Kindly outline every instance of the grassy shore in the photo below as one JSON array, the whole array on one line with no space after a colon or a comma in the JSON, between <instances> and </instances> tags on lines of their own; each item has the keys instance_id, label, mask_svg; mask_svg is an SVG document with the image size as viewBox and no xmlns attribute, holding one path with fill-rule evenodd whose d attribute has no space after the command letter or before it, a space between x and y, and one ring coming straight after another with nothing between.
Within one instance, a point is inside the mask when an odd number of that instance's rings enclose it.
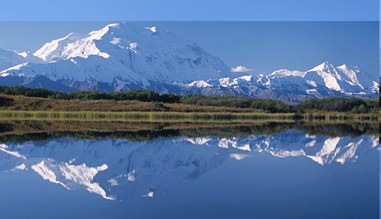
<instances>
[{"instance_id":1,"label":"grassy shore","mask_svg":"<svg viewBox=\"0 0 381 219\"><path fill-rule=\"evenodd\" d=\"M274 114L255 112L250 113L246 112L239 113L235 112L196 112L192 113L188 112L116 112L102 112L88 111L70 112L40 111L0 111L0 120L8 120L10 119L15 120L19 119L21 120L25 119L32 120L70 120L93 121L138 121L161 122L192 122L196 121L201 122L238 122L249 123L253 121L271 121L275 122L280 121L295 121L295 114L290 113L280 114L282 113Z\"/></svg>"},{"instance_id":2,"label":"grassy shore","mask_svg":"<svg viewBox=\"0 0 381 219\"><path fill-rule=\"evenodd\" d=\"M349 114L330 112L317 112L304 114L282 113L246 112L239 113L235 112L197 112L193 113L183 112L106 112L84 111L75 112L35 111L13 111L7 110L5 111L0 111L0 121L9 120L64 120L97 121L138 121L161 122L224 122L236 122L249 123L257 121L276 122L313 121L320 121L328 123L333 123L349 121L358 122L378 122L378 114Z\"/></svg>"},{"instance_id":3,"label":"grassy shore","mask_svg":"<svg viewBox=\"0 0 381 219\"><path fill-rule=\"evenodd\" d=\"M225 121L248 122L261 120L266 121L280 122L289 121L313 121L336 122L345 121L368 122L378 122L378 114L355 114L339 112L331 112L313 111L301 114L295 113L271 113L250 108L202 106L188 104L174 103L161 103L136 101L92 100L62 100L43 98L5 95L3 93L0 97L7 98L12 101L8 104L0 105L0 120L16 119L43 120L74 120L97 121L143 121L160 122L164 121L179 122L177 121L190 122L198 121L205 122L216 122Z\"/></svg>"},{"instance_id":4,"label":"grassy shore","mask_svg":"<svg viewBox=\"0 0 381 219\"><path fill-rule=\"evenodd\" d=\"M220 107L208 106L201 106L177 103L165 103L145 102L133 100L118 101L112 100L59 100L55 99L8 95L0 94L0 97L6 98L10 100L10 103L0 106L0 110L7 111L42 111L65 112L139 112L217 112L221 113L226 112L240 113L257 112L262 112L257 110L246 108Z\"/></svg>"}]
</instances>

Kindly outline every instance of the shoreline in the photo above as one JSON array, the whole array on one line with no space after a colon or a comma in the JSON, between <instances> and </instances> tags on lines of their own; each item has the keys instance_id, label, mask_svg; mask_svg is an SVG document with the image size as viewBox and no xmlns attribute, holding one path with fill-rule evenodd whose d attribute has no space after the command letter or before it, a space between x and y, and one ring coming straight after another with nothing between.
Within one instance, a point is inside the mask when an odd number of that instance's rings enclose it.
<instances>
[{"instance_id":1,"label":"shoreline","mask_svg":"<svg viewBox=\"0 0 381 219\"><path fill-rule=\"evenodd\" d=\"M368 122L379 122L379 115L370 113L366 114L357 114L334 112L313 112L300 114L296 113L277 113L255 112L171 112L151 112L129 111L121 112L99 111L80 111L76 112L70 111L34 111L0 110L0 121L3 120L58 120L109 121L162 121L166 122L175 121L187 121L192 122L197 121L199 122L222 121L233 122L231 121L248 122L258 121L273 122L279 121L283 122L287 121L291 122L304 121L321 121L328 122L345 121Z\"/></svg>"},{"instance_id":2,"label":"shoreline","mask_svg":"<svg viewBox=\"0 0 381 219\"><path fill-rule=\"evenodd\" d=\"M234 137L254 134L257 135L266 135L278 133L288 130L296 129L310 135L322 135L334 137L348 135L352 136L367 135L379 136L379 123L359 122L350 122L346 121L329 123L322 121L300 121L296 122L290 121L251 121L247 122L231 121L228 122L224 121L207 122L195 121L192 122L186 121L117 121L63 120L20 120L0 120L0 142L5 140L6 136L14 136L15 139L36 139L45 138L48 136L65 136L65 135L95 138L111 136L124 138L126 136L144 138L149 136L154 137L162 136L163 137L183 135L197 137L213 136L217 135Z\"/></svg>"}]
</instances>

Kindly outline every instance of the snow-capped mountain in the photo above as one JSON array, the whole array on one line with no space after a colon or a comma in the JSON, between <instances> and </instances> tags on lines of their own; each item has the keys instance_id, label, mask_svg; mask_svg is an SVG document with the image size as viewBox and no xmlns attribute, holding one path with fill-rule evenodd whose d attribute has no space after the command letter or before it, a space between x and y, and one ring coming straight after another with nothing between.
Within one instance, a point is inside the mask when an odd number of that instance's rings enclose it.
<instances>
[{"instance_id":1,"label":"snow-capped mountain","mask_svg":"<svg viewBox=\"0 0 381 219\"><path fill-rule=\"evenodd\" d=\"M33 54L46 62L42 64L28 63L5 70L1 74L8 74L16 76L20 75L31 77L38 75L42 75L54 80L64 79L73 81L102 82L114 82L140 85L144 88L149 86L152 82L167 83L180 82L221 77L229 73L229 67L222 61L206 52L194 43L181 39L164 30L153 27L146 28L127 23L109 24L100 30L91 32L86 35L72 33L62 38L47 43Z\"/></svg>"},{"instance_id":2,"label":"snow-capped mountain","mask_svg":"<svg viewBox=\"0 0 381 219\"><path fill-rule=\"evenodd\" d=\"M239 160L248 159L255 153L265 153L280 159L307 159L322 166L334 164L343 165L362 159L368 153L377 153L378 137L374 136L342 137L312 136L296 130L290 130L271 135L253 135L237 137L184 137L158 138L152 141L136 142L123 139L117 139L77 140L65 137L61 138L41 141L31 141L23 143L6 143L0 144L0 171L32 171L39 175L45 180L70 190L81 188L110 200L122 200L139 197L151 197L165 193L179 185L192 182L211 170L216 168L229 159Z\"/></svg>"},{"instance_id":3,"label":"snow-capped mountain","mask_svg":"<svg viewBox=\"0 0 381 219\"><path fill-rule=\"evenodd\" d=\"M17 68L18 68L27 64L26 63L42 63L44 62L40 58L35 56L29 52L21 51L23 52L17 51L6 50L0 49L0 72L4 70L9 70Z\"/></svg>"},{"instance_id":4,"label":"snow-capped mountain","mask_svg":"<svg viewBox=\"0 0 381 219\"><path fill-rule=\"evenodd\" d=\"M27 58L28 54L26 52L22 52L18 53L14 51L12 51L0 49L0 71L7 69L20 64L27 62Z\"/></svg>"},{"instance_id":5,"label":"snow-capped mountain","mask_svg":"<svg viewBox=\"0 0 381 219\"><path fill-rule=\"evenodd\" d=\"M179 85L188 92L210 95L221 95L225 94L238 95L263 98L269 98L282 100L286 102L297 102L312 98L320 98L330 96L348 97L352 96L365 97L377 97L379 90L379 85L377 81L377 76L370 78L369 75L361 71L356 67L351 67L344 64L340 66L336 67L328 62L325 62L307 71L293 71L285 69L274 71L273 73L266 75L261 74L257 76L253 75L248 75L235 78L228 77L217 80L212 80L200 81Z\"/></svg>"},{"instance_id":6,"label":"snow-capped mountain","mask_svg":"<svg viewBox=\"0 0 381 219\"><path fill-rule=\"evenodd\" d=\"M129 23L109 24L102 29L85 34L71 33L64 37L47 43L32 54L0 51L0 85L21 85L31 87L44 87L61 91L84 90L90 90L113 91L135 89L151 89L161 93L223 95L227 94L253 97L278 99L287 102L297 102L312 98L319 98L331 96L349 97L353 96L364 97L377 97L379 90L378 78L377 74L370 74L362 71L356 67L346 65L334 66L327 61L306 71L284 69L275 71L269 74L255 74L230 72L232 68L228 66L221 60L205 51L194 43L177 37L165 30L155 27L142 27Z\"/></svg>"}]
</instances>

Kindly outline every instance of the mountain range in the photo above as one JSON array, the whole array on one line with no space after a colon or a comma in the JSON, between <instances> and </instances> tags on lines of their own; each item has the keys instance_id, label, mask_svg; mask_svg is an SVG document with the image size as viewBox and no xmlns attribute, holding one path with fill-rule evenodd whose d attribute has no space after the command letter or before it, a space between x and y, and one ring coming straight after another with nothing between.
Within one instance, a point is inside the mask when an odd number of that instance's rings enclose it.
<instances>
[{"instance_id":1,"label":"mountain range","mask_svg":"<svg viewBox=\"0 0 381 219\"><path fill-rule=\"evenodd\" d=\"M85 34L71 33L64 37L47 43L33 53L0 50L0 85L6 85L10 86L21 85L34 88L41 87L62 91L94 90L105 91L121 91L133 89L149 89L161 93L219 95L237 95L258 98L270 98L292 103L311 98L321 98L329 96L348 97L354 96L368 98L377 97L379 91L378 74L369 74L353 66L344 65L338 66L325 62L306 71L281 69L268 74L240 73L232 72L232 68L219 58L212 55L196 44L178 37L165 30L155 27L143 27L128 23L117 23L108 25L101 29Z\"/></svg>"}]
</instances>

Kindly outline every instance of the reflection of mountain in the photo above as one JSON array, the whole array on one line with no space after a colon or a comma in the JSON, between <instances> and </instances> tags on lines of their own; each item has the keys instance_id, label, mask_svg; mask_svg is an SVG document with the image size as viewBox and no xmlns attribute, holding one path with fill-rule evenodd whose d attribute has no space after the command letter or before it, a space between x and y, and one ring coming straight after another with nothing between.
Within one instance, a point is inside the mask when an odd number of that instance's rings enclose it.
<instances>
[{"instance_id":1,"label":"reflection of mountain","mask_svg":"<svg viewBox=\"0 0 381 219\"><path fill-rule=\"evenodd\" d=\"M344 164L350 162L354 162L364 154L377 147L378 143L378 137L365 136L352 138L348 137L328 137L307 135L299 131L290 130L271 135L252 135L244 137L231 138L215 137L186 137L158 138L152 141L136 142L121 139L117 140L106 139L96 140L74 140L70 138L64 138L19 144L14 143L0 144L0 170L4 171L15 170L24 170L35 171L45 180L62 186L68 189L84 188L90 192L95 193L106 199L125 199L143 196L150 197L163 193L178 185L191 182L210 170L216 168L228 159L242 160L254 153L267 153L278 158L297 157L306 157L321 165L336 163Z\"/></svg>"}]
</instances>

